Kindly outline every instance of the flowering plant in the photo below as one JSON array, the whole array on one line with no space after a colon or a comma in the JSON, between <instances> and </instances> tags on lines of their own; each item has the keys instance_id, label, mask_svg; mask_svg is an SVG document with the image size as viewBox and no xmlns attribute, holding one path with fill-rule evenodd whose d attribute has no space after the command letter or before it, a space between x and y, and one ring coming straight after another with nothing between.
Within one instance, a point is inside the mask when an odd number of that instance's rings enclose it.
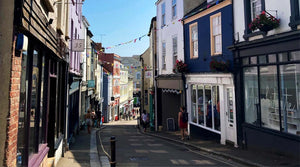
<instances>
[{"instance_id":1,"label":"flowering plant","mask_svg":"<svg viewBox=\"0 0 300 167\"><path fill-rule=\"evenodd\" d=\"M249 25L249 29L253 31L257 29L260 29L258 30L266 32L268 31L276 28L279 27L280 21L280 19L275 18L275 17L268 13L264 11L262 11L260 15L259 15L254 19L253 20Z\"/></svg>"},{"instance_id":2,"label":"flowering plant","mask_svg":"<svg viewBox=\"0 0 300 167\"><path fill-rule=\"evenodd\" d=\"M187 72L187 64L186 64L181 60L176 60L176 64L174 66L173 71L174 73L183 72Z\"/></svg>"},{"instance_id":3,"label":"flowering plant","mask_svg":"<svg viewBox=\"0 0 300 167\"><path fill-rule=\"evenodd\" d=\"M213 71L221 71L225 72L229 71L229 61L226 62L222 61L212 60L210 63L210 69Z\"/></svg>"}]
</instances>

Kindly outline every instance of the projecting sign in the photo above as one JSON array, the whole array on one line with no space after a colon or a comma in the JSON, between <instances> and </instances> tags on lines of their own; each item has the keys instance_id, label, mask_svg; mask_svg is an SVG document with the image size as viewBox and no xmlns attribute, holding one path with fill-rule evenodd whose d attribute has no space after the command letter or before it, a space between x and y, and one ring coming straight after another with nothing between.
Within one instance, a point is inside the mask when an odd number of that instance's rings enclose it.
<instances>
[{"instance_id":1,"label":"projecting sign","mask_svg":"<svg viewBox=\"0 0 300 167\"><path fill-rule=\"evenodd\" d=\"M84 39L73 39L72 42L72 51L79 52L83 52L84 50Z\"/></svg>"}]
</instances>

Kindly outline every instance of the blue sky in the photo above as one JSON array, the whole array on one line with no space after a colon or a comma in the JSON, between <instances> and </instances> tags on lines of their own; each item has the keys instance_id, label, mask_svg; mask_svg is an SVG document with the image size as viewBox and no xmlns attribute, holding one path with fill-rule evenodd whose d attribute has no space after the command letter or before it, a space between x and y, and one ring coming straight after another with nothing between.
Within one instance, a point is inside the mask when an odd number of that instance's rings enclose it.
<instances>
[{"instance_id":1,"label":"blue sky","mask_svg":"<svg viewBox=\"0 0 300 167\"><path fill-rule=\"evenodd\" d=\"M149 30L152 17L155 17L156 13L156 9L155 2L158 0L85 0L83 7L83 14L87 19L90 24L90 29L94 35L92 39L96 42L102 42L104 47L109 47L130 41L147 34ZM141 40L137 40L136 43L132 42L131 43L118 46L111 49L107 49L105 53L115 53L122 57L130 57L134 55L139 55L143 53L149 46L149 37L145 35Z\"/></svg>"}]
</instances>

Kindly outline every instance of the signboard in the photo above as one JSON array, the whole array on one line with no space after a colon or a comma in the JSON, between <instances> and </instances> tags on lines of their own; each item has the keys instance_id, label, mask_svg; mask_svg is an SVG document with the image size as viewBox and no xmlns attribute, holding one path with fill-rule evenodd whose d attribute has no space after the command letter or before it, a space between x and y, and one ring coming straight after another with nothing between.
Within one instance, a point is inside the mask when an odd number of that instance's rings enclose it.
<instances>
[{"instance_id":1,"label":"signboard","mask_svg":"<svg viewBox=\"0 0 300 167\"><path fill-rule=\"evenodd\" d=\"M146 78L152 78L152 71L146 71L145 74Z\"/></svg>"},{"instance_id":2,"label":"signboard","mask_svg":"<svg viewBox=\"0 0 300 167\"><path fill-rule=\"evenodd\" d=\"M95 88L95 81L93 80L88 80L88 88Z\"/></svg>"},{"instance_id":3,"label":"signboard","mask_svg":"<svg viewBox=\"0 0 300 167\"><path fill-rule=\"evenodd\" d=\"M83 52L84 50L84 39L73 39L72 42L72 51L77 52Z\"/></svg>"}]
</instances>

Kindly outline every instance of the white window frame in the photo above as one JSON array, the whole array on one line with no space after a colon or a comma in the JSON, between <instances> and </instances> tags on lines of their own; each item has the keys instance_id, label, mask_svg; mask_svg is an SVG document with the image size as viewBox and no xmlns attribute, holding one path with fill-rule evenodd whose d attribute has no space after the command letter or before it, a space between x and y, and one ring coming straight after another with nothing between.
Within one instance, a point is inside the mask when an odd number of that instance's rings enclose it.
<instances>
[{"instance_id":1,"label":"white window frame","mask_svg":"<svg viewBox=\"0 0 300 167\"><path fill-rule=\"evenodd\" d=\"M162 42L162 69L165 70L166 68L166 42Z\"/></svg>"},{"instance_id":2,"label":"white window frame","mask_svg":"<svg viewBox=\"0 0 300 167\"><path fill-rule=\"evenodd\" d=\"M161 7L161 11L162 17L161 15L162 20L161 24L163 25L161 25L162 27L166 25L166 17L164 16L166 16L165 12L166 14L165 9L165 3L162 3Z\"/></svg>"},{"instance_id":3,"label":"white window frame","mask_svg":"<svg viewBox=\"0 0 300 167\"><path fill-rule=\"evenodd\" d=\"M190 25L189 24L189 29L190 45L190 57L191 59L198 58L199 53L198 50L198 27L197 23L198 22L194 23ZM197 30L195 35L193 32L194 27L196 27L195 29Z\"/></svg>"},{"instance_id":4,"label":"white window frame","mask_svg":"<svg viewBox=\"0 0 300 167\"><path fill-rule=\"evenodd\" d=\"M178 39L176 34L174 37L173 35L172 42L172 46L173 60L173 65L177 64L176 63L177 58L178 60Z\"/></svg>"},{"instance_id":5,"label":"white window frame","mask_svg":"<svg viewBox=\"0 0 300 167\"><path fill-rule=\"evenodd\" d=\"M214 15L210 16L210 29L211 47L211 56L218 55L222 54L222 29L221 16L221 12L218 13ZM217 22L214 22L214 19L217 19ZM219 41L217 40L218 38L219 40Z\"/></svg>"},{"instance_id":6,"label":"white window frame","mask_svg":"<svg viewBox=\"0 0 300 167\"><path fill-rule=\"evenodd\" d=\"M176 18L177 14L177 8L176 10L177 4L177 0L172 0L172 19Z\"/></svg>"}]
</instances>

